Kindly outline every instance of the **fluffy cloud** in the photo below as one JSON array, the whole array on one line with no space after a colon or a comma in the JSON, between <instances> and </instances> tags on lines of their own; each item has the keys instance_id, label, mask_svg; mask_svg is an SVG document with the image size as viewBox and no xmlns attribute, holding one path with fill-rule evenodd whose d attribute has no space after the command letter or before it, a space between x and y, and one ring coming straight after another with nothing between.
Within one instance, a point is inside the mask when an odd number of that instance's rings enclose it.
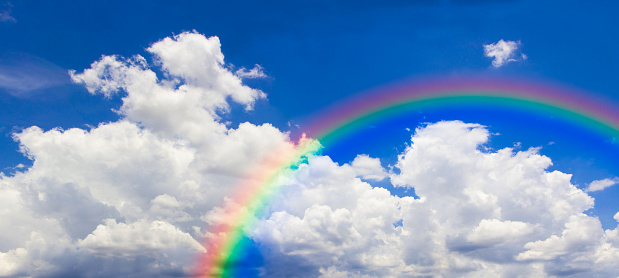
<instances>
[{"instance_id":1,"label":"fluffy cloud","mask_svg":"<svg viewBox=\"0 0 619 278\"><path fill-rule=\"evenodd\" d=\"M266 167L262 162L283 152L291 152L295 147L286 134L269 124L255 125L246 122L232 128L220 121L220 115L229 111L229 102L236 102L250 109L256 101L266 97L263 92L245 86L240 76L227 69L217 36L208 38L194 32L186 32L153 44L146 50L153 55L154 65L149 65L144 57L137 55L127 59L116 56L104 56L82 72L70 71L73 81L84 85L90 93L113 97L122 96L121 120L86 129L75 128L64 130L58 128L45 131L38 127L30 127L14 134L22 153L33 160L33 166L11 176L0 176L0 212L3 235L0 239L0 276L15 276L68 275L95 276L181 276L189 273L197 255L205 251L201 244L208 222L203 221L205 213L222 204L224 198L236 191L247 173ZM155 67L159 67L164 76L157 76ZM258 67L248 72L257 74L262 71Z\"/></svg>"},{"instance_id":2,"label":"fluffy cloud","mask_svg":"<svg viewBox=\"0 0 619 278\"><path fill-rule=\"evenodd\" d=\"M517 42L513 41L504 41L503 39L493 44L483 45L484 49L484 56L493 58L492 65L493 67L498 68L509 62L521 60L527 60L527 55L523 54L518 55L517 51L521 45L520 41Z\"/></svg>"},{"instance_id":3,"label":"fluffy cloud","mask_svg":"<svg viewBox=\"0 0 619 278\"><path fill-rule=\"evenodd\" d=\"M618 183L619 183L619 178L612 178L614 179L607 178L607 179L592 181L588 186L586 190L588 192L600 191L605 189Z\"/></svg>"},{"instance_id":4,"label":"fluffy cloud","mask_svg":"<svg viewBox=\"0 0 619 278\"><path fill-rule=\"evenodd\" d=\"M196 250L202 252L206 251L201 245L187 233L182 232L176 227L164 221L154 221L150 223L142 220L131 224L118 223L113 219L106 219L103 224L99 225L92 233L82 240L78 241L78 246L98 255L105 256L134 257L136 254L151 253L158 253L163 251L177 248L182 249Z\"/></svg>"},{"instance_id":5,"label":"fluffy cloud","mask_svg":"<svg viewBox=\"0 0 619 278\"><path fill-rule=\"evenodd\" d=\"M529 250L519 254L516 258L518 260L550 260L560 256L568 254L572 256L577 253L590 251L589 249L595 248L600 240L603 233L601 228L601 224L597 218L590 217L583 214L569 216L571 217L565 225L565 229L562 231L561 236L553 235L546 239L528 243L523 246Z\"/></svg>"},{"instance_id":6,"label":"fluffy cloud","mask_svg":"<svg viewBox=\"0 0 619 278\"><path fill-rule=\"evenodd\" d=\"M466 240L473 245L486 246L521 238L529 235L534 232L530 224L518 221L503 221L496 219L484 219L466 235Z\"/></svg>"},{"instance_id":7,"label":"fluffy cloud","mask_svg":"<svg viewBox=\"0 0 619 278\"><path fill-rule=\"evenodd\" d=\"M355 171L358 176L368 180L375 180L379 181L384 179L387 175L386 171L381 165L380 159L376 158L372 158L367 155L359 155L352 161L351 165Z\"/></svg>"},{"instance_id":8,"label":"fluffy cloud","mask_svg":"<svg viewBox=\"0 0 619 278\"><path fill-rule=\"evenodd\" d=\"M385 189L371 186L357 178L354 169L349 165L339 166L326 156L310 158L309 163L301 166L294 176L294 180L284 188L279 201L272 204L270 210L275 212L259 223L255 229L253 236L263 244L270 246L266 261L274 263L277 270L271 270L284 276L298 275L310 277L317 276L322 272L345 271L363 267L364 272L372 274L389 273L394 266L401 265L400 248L403 244L403 228L393 224L401 220L404 214L402 208L416 201L410 197L399 198L392 195ZM303 274L296 273L294 268L276 264L282 260L305 267Z\"/></svg>"},{"instance_id":9,"label":"fluffy cloud","mask_svg":"<svg viewBox=\"0 0 619 278\"><path fill-rule=\"evenodd\" d=\"M381 188L373 187L358 178L354 164L337 165L327 157L314 157L296 171L293 181L288 182L270 209L271 213L254 230L253 237L265 246L266 262L274 262L266 267L283 275L294 275L284 271L286 265L295 265L303 268L309 276L463 276L468 277L491 276L541 276L574 274L617 275L616 266L617 253L616 230L603 231L597 218L584 215L585 211L593 206L593 199L569 182L572 176L557 171L547 172L552 160L539 154L536 148L518 152L508 148L495 151L481 151L490 134L482 125L455 121L432 124L417 129L409 145L399 157L389 178L395 186L413 187L419 198L398 197Z\"/></svg>"}]
</instances>

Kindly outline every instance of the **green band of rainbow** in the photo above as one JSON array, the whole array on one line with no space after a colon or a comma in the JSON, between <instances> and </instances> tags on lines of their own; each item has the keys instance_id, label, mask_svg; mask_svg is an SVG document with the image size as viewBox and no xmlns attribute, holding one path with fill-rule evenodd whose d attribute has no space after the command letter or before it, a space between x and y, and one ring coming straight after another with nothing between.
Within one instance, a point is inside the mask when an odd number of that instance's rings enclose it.
<instances>
[{"instance_id":1,"label":"green band of rainbow","mask_svg":"<svg viewBox=\"0 0 619 278\"><path fill-rule=\"evenodd\" d=\"M402 84L366 93L327 108L319 113L305 129L308 135L319 140L320 144L312 140L302 140L294 150L280 151L277 159L263 162L273 170L255 173L241 186L242 190L231 199L240 207L232 208L226 224L217 225L210 230L212 237L206 242L207 254L200 258L197 275L209 277L233 277L234 266L229 264L244 247L238 243L252 227L256 217L260 217L263 209L277 190L277 179L291 171L290 169L302 162L303 158L314 153L320 149L320 145L327 146L348 134L371 122L416 109L449 105L460 105L465 106L475 104L511 107L527 111L539 111L551 114L613 138L619 137L619 107L609 101L604 101L570 89L519 80L476 78L463 78L459 79L435 79L422 82Z\"/></svg>"}]
</instances>

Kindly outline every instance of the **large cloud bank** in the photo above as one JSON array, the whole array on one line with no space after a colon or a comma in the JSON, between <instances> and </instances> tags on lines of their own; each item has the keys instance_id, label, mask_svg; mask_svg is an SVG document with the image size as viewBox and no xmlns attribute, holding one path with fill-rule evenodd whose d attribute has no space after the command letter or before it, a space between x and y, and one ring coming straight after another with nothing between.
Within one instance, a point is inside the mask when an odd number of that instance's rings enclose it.
<instances>
[{"instance_id":1,"label":"large cloud bank","mask_svg":"<svg viewBox=\"0 0 619 278\"><path fill-rule=\"evenodd\" d=\"M273 213L254 230L254 237L272 247L267 257L275 261L287 257L286 263L295 262L304 266L308 277L322 275L330 277L365 276L392 277L413 276L528 277L573 275L586 277L595 274L606 277L619 275L618 229L603 231L599 220L584 213L594 205L594 199L570 183L571 175L556 171L547 172L552 160L539 154L536 148L517 152L510 148L494 151L481 151L490 136L488 130L480 125L453 121L432 124L418 128L409 145L399 157L389 178L395 186L413 187L419 198L395 196L383 188L374 187L358 178L354 166L336 164L327 157L315 157L295 173L295 180L272 207ZM299 275L289 271L285 276Z\"/></svg>"},{"instance_id":2,"label":"large cloud bank","mask_svg":"<svg viewBox=\"0 0 619 278\"><path fill-rule=\"evenodd\" d=\"M296 147L287 134L268 124L258 125L246 123L231 127L221 121L221 115L228 112L232 101L249 109L266 94L243 84L243 78L263 77L261 67L232 71L225 63L218 38L187 32L156 42L147 49L154 61L150 64L140 55L128 58L104 56L85 70L70 72L73 81L84 85L90 93L122 97L121 120L88 129L46 130L33 126L13 135L24 154L33 160L33 166L12 176L0 175L0 276L165 277L189 275L196 257L208 251L202 246L209 224L215 223L224 199L232 194L247 174L261 169L265 160ZM282 190L249 234L259 244L266 266L260 271L270 276L455 276L477 276L619 275L619 229L603 230L598 219L584 213L594 205L593 199L570 183L570 174L545 171L552 161L534 149L517 152L508 148L496 151L480 151L490 135L484 126L453 121L430 124L417 129L409 145L389 172L382 167L379 159L361 155L348 164L339 165L326 156L313 156L282 183ZM385 178L396 186L413 187L419 198L395 196L385 189L367 183Z\"/></svg>"}]
</instances>

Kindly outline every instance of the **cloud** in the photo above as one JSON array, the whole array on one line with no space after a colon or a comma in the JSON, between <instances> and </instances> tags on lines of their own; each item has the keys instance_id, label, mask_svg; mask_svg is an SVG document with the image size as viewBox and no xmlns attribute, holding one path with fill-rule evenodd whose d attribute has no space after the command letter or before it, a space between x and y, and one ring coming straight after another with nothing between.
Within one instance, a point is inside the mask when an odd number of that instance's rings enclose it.
<instances>
[{"instance_id":1,"label":"cloud","mask_svg":"<svg viewBox=\"0 0 619 278\"><path fill-rule=\"evenodd\" d=\"M498 243L506 242L511 240L515 240L529 235L534 232L534 231L530 224L518 221L503 221L496 219L483 219L471 232L467 234L466 238L469 243L476 245L489 246Z\"/></svg>"},{"instance_id":2,"label":"cloud","mask_svg":"<svg viewBox=\"0 0 619 278\"><path fill-rule=\"evenodd\" d=\"M155 62L164 72L167 78L159 82L156 73L149 68L144 57L137 55L127 60L116 56L104 56L81 73L70 71L71 78L77 83L84 84L90 93L101 93L109 98L120 90L127 94L123 99L123 104L118 111L128 119L149 127L155 133L173 138L181 137L197 144L204 144L227 133L225 125L218 122L220 113L226 113L229 109L229 100L245 105L246 109L252 109L254 102L267 96L263 92L243 85L242 80L227 69L224 65L223 55L220 49L220 43L217 37L208 38L193 32L185 32L170 38L166 38L151 45L147 50L154 55Z\"/></svg>"},{"instance_id":3,"label":"cloud","mask_svg":"<svg viewBox=\"0 0 619 278\"><path fill-rule=\"evenodd\" d=\"M586 190L588 192L592 192L604 190L604 189L619 183L619 178L616 177L612 179L608 178L601 180L592 181L589 185Z\"/></svg>"},{"instance_id":4,"label":"cloud","mask_svg":"<svg viewBox=\"0 0 619 278\"><path fill-rule=\"evenodd\" d=\"M249 79L256 78L263 78L268 76L263 72L263 68L260 65L256 64L255 67L250 70L248 70L243 67L242 67L236 71L235 70L235 75L241 78L251 78Z\"/></svg>"},{"instance_id":5,"label":"cloud","mask_svg":"<svg viewBox=\"0 0 619 278\"><path fill-rule=\"evenodd\" d=\"M168 249L187 248L201 252L207 251L201 245L187 233L181 231L176 227L164 221L158 221L148 222L143 220L130 224L118 223L113 219L106 219L103 224L99 225L92 233L82 240L78 242L77 246L100 256L133 257L139 254L150 253L159 253Z\"/></svg>"},{"instance_id":6,"label":"cloud","mask_svg":"<svg viewBox=\"0 0 619 278\"><path fill-rule=\"evenodd\" d=\"M583 214L571 215L569 220L565 225L565 230L563 230L561 236L553 235L546 239L528 243L523 246L529 250L517 255L516 260L550 260L563 255L568 255L573 256L577 253L587 252L596 247L604 232L601 228L601 224L598 219Z\"/></svg>"},{"instance_id":7,"label":"cloud","mask_svg":"<svg viewBox=\"0 0 619 278\"><path fill-rule=\"evenodd\" d=\"M147 49L155 62L150 65L144 57L103 56L83 71L71 71L71 80L85 86L90 93L122 98L119 120L84 129L79 128L46 130L33 126L12 134L22 153L33 161L32 166L11 176L0 175L0 276L97 276L174 277L190 275L196 256L209 251L200 245L213 225L231 220L226 217L236 205L230 196L239 191L248 174L274 170L263 161L273 161L296 149L288 134L269 124L242 123L234 127L220 121L235 102L249 109L266 94L243 84L243 79L226 65L218 40L191 31L157 41ZM594 206L594 199L570 183L570 174L546 170L553 162L536 148L520 151L509 148L491 151L484 148L492 134L484 125L451 121L417 127L406 149L399 154L391 172L384 169L379 159L360 154L351 163L339 164L327 156L314 155L277 182L281 185L263 215L254 216L257 224L247 231L265 260L259 271L274 276L488 276L551 276L579 271L582 275L618 276L619 229L603 231L598 219L582 213ZM418 198L397 196L366 181L383 179L398 187L413 188Z\"/></svg>"},{"instance_id":8,"label":"cloud","mask_svg":"<svg viewBox=\"0 0 619 278\"><path fill-rule=\"evenodd\" d=\"M600 275L616 276L617 244L614 230L603 231L597 218L584 215L585 211L593 206L593 199L570 182L570 174L546 170L552 163L550 159L539 154L537 148L516 152L510 148L493 151L481 151L483 145L489 141L490 132L482 125L453 121L430 124L417 128L409 146L400 154L390 179L395 186L413 187L419 198L394 196L388 191L359 180L354 165L339 165L326 156L316 156L300 167L269 208L270 214L258 223L252 237L262 245L267 270L292 276L296 266L303 267L312 276L466 276L545 276L579 272ZM286 261L285 266L274 261Z\"/></svg>"},{"instance_id":9,"label":"cloud","mask_svg":"<svg viewBox=\"0 0 619 278\"><path fill-rule=\"evenodd\" d=\"M104 56L85 70L69 72L73 81L84 85L90 93L111 97L122 95L121 120L85 129L80 128L43 130L35 126L16 132L13 137L20 145L20 151L33 161L33 166L12 176L0 175L0 209L2 237L0 241L0 274L11 276L115 276L158 277L185 276L191 273L195 257L204 251L200 243L209 224L203 216L222 204L223 200L237 190L246 174L266 166L261 162L292 150L295 146L286 134L269 124L257 125L246 123L231 128L220 121L221 115L229 111L229 102L236 102L250 109L256 101L265 98L265 93L246 86L224 63L218 37L208 38L194 32L186 32L152 44L147 50L154 56L154 65L149 65L143 57ZM163 72L163 78L157 77L156 68Z\"/></svg>"},{"instance_id":10,"label":"cloud","mask_svg":"<svg viewBox=\"0 0 619 278\"><path fill-rule=\"evenodd\" d=\"M337 165L329 157L320 156L310 158L309 163L301 166L294 176L294 182L289 183L269 209L274 212L256 226L253 237L266 247L265 262L276 262L285 258L288 266L274 265L280 269L274 270L283 275L293 275L297 265L304 266L307 276L318 276L320 272L345 271L362 268L362 272L376 275L390 273L397 275L392 268L401 264L400 249L404 242L400 236L404 229L392 225L402 219L404 213L401 208L415 202L411 197L400 198L393 196L385 188L373 187L357 178L354 169L349 165ZM267 271L271 271L272 265L267 265ZM330 265L337 268L329 270Z\"/></svg>"},{"instance_id":11,"label":"cloud","mask_svg":"<svg viewBox=\"0 0 619 278\"><path fill-rule=\"evenodd\" d=\"M379 181L384 179L387 175L386 171L381 165L380 159L376 158L372 158L367 155L362 154L355 157L351 164L356 174L364 179L369 180L374 180Z\"/></svg>"},{"instance_id":12,"label":"cloud","mask_svg":"<svg viewBox=\"0 0 619 278\"><path fill-rule=\"evenodd\" d=\"M183 78L190 86L199 88L216 93L225 97L229 96L236 102L247 105L248 110L256 99L263 98L266 96L263 92L242 85L240 79L224 67L224 57L220 50L221 46L218 37L206 38L200 34L186 32L171 38L166 38L152 45L147 50L151 53L155 54L156 59L167 73ZM261 69L256 69L257 73ZM194 59L197 57L201 59Z\"/></svg>"},{"instance_id":13,"label":"cloud","mask_svg":"<svg viewBox=\"0 0 619 278\"><path fill-rule=\"evenodd\" d=\"M3 56L0 60L0 87L15 96L27 96L36 91L61 85L71 81L65 70L50 62L38 57L22 53L10 53Z\"/></svg>"},{"instance_id":14,"label":"cloud","mask_svg":"<svg viewBox=\"0 0 619 278\"><path fill-rule=\"evenodd\" d=\"M2 10L0 10L0 22L16 22L16 19L9 14L11 14L13 5L9 2L8 1L6 5L6 9Z\"/></svg>"},{"instance_id":15,"label":"cloud","mask_svg":"<svg viewBox=\"0 0 619 278\"><path fill-rule=\"evenodd\" d=\"M484 56L493 58L492 65L493 67L498 68L508 63L527 59L527 55L517 52L522 44L519 40L518 42L512 41L505 41L503 39L493 44L483 45L484 49Z\"/></svg>"}]
</instances>

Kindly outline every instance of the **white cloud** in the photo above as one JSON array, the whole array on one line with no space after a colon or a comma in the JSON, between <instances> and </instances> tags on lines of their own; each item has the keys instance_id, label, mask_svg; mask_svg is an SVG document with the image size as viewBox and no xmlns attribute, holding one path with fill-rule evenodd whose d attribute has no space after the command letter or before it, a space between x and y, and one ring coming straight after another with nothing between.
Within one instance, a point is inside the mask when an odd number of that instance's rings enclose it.
<instances>
[{"instance_id":1,"label":"white cloud","mask_svg":"<svg viewBox=\"0 0 619 278\"><path fill-rule=\"evenodd\" d=\"M266 255L265 262L275 262L267 267L283 267L277 270L282 276L293 275L298 267L304 268L304 275L311 277L319 276L320 272L329 273L362 268L361 275L365 272L376 275L387 274L398 275L396 267L402 264L401 247L404 243L401 237L403 229L394 224L401 220L404 214L401 208L415 201L411 197L399 198L391 195L386 189L373 187L357 178L354 169L348 165L339 166L326 156L311 157L308 164L302 165L293 177L294 181L288 182L281 194L271 206L269 210L274 212L267 218L259 222L253 233L253 237L271 250ZM278 264L281 260L294 265L286 267Z\"/></svg>"},{"instance_id":2,"label":"white cloud","mask_svg":"<svg viewBox=\"0 0 619 278\"><path fill-rule=\"evenodd\" d=\"M351 164L356 174L364 179L369 180L375 180L379 181L384 179L387 175L385 170L381 164L380 159L376 158L372 158L367 155L362 154L355 157Z\"/></svg>"},{"instance_id":3,"label":"white cloud","mask_svg":"<svg viewBox=\"0 0 619 278\"><path fill-rule=\"evenodd\" d=\"M603 230L601 228L601 224L598 219L583 214L571 215L569 220L565 225L565 230L563 230L561 236L553 235L546 239L528 243L523 246L529 250L517 255L516 260L550 260L560 256L568 254L572 256L576 253L589 251L597 246L603 234Z\"/></svg>"},{"instance_id":4,"label":"white cloud","mask_svg":"<svg viewBox=\"0 0 619 278\"><path fill-rule=\"evenodd\" d=\"M209 225L202 216L221 204L225 197L236 191L247 173L266 167L262 162L292 151L296 145L289 140L288 135L269 124L255 125L246 122L231 128L220 122L220 115L229 109L228 101L235 101L250 109L254 102L265 97L264 93L245 86L239 77L225 67L218 39L188 32L156 42L148 48L165 74L161 80L143 57L137 55L129 59L106 55L82 72L70 71L73 80L86 86L90 93L100 93L110 98L122 92L121 120L92 127L88 130L77 128L43 130L37 127L29 127L13 135L20 145L21 152L33 160L33 166L12 176L0 175L0 214L3 220L0 225L3 235L0 239L0 273L19 276L66 275L95 276L182 276L191 273L195 256L204 251L200 244ZM32 233L38 234L47 245L33 243Z\"/></svg>"},{"instance_id":5,"label":"white cloud","mask_svg":"<svg viewBox=\"0 0 619 278\"><path fill-rule=\"evenodd\" d=\"M102 256L129 257L133 257L140 254L152 254L164 252L169 249L187 249L190 254L194 251L205 252L206 250L194 239L187 233L181 231L177 228L169 223L162 221L154 221L149 223L143 220L130 224L118 223L113 219L106 219L103 224L98 226L92 233L82 240L78 242L77 246L95 254Z\"/></svg>"},{"instance_id":6,"label":"white cloud","mask_svg":"<svg viewBox=\"0 0 619 278\"><path fill-rule=\"evenodd\" d=\"M521 45L522 45L520 41L517 42L513 41L505 41L503 39L493 44L483 45L484 49L484 56L493 58L492 65L493 67L498 68L509 62L512 62L520 60L526 60L528 57L524 54L520 53L520 56L518 52Z\"/></svg>"},{"instance_id":7,"label":"white cloud","mask_svg":"<svg viewBox=\"0 0 619 278\"><path fill-rule=\"evenodd\" d=\"M229 96L235 101L246 105L249 109L255 100L267 96L262 92L242 85L240 78L232 73L224 67L224 57L221 52L219 39L215 37L206 38L199 34L186 32L171 38L166 38L152 45L147 50L155 55L161 66L167 73L184 79L188 83L188 87L195 87L224 97Z\"/></svg>"},{"instance_id":8,"label":"white cloud","mask_svg":"<svg viewBox=\"0 0 619 278\"><path fill-rule=\"evenodd\" d=\"M457 276L471 277L488 276L549 276L575 272L616 275L616 244L611 239L616 235L611 231L603 232L598 219L581 213L593 206L593 199L570 183L570 175L555 171L545 171L551 164L550 159L539 154L536 148L518 152L508 148L495 151L480 151L491 135L484 126L453 121L433 124L418 128L412 137L410 146L400 155L395 166L400 173L391 173L391 181L398 186L413 187L420 198L394 196L382 188L376 188L358 179L353 165L338 165L325 156L314 157L297 170L292 181L285 182L284 188L269 208L270 214L254 229L253 238L262 244L266 262L275 262L267 265L267 272L275 268L282 276L293 275L295 267L303 268L307 276Z\"/></svg>"},{"instance_id":9,"label":"white cloud","mask_svg":"<svg viewBox=\"0 0 619 278\"><path fill-rule=\"evenodd\" d=\"M619 183L619 178L616 177L612 179L608 178L601 180L592 181L589 185L586 190L588 192L592 192L604 190L604 189Z\"/></svg>"},{"instance_id":10,"label":"white cloud","mask_svg":"<svg viewBox=\"0 0 619 278\"><path fill-rule=\"evenodd\" d=\"M151 205L150 210L151 214L156 215L158 219L163 220L177 222L183 222L193 220L193 217L183 210L181 203L174 197L167 194L163 194L158 196L151 200Z\"/></svg>"},{"instance_id":11,"label":"white cloud","mask_svg":"<svg viewBox=\"0 0 619 278\"><path fill-rule=\"evenodd\" d=\"M0 276L8 276L13 274L22 267L19 264L25 259L23 258L27 256L27 250L24 248L17 248L5 253L0 253Z\"/></svg>"},{"instance_id":12,"label":"white cloud","mask_svg":"<svg viewBox=\"0 0 619 278\"><path fill-rule=\"evenodd\" d=\"M619 225L613 230L606 230L605 233L606 240L612 243L615 247L619 248ZM618 222L619 222L619 212L618 212L614 215L614 219Z\"/></svg>"},{"instance_id":13,"label":"white cloud","mask_svg":"<svg viewBox=\"0 0 619 278\"><path fill-rule=\"evenodd\" d=\"M500 243L512 240L517 240L534 232L534 231L530 224L518 221L503 221L496 219L483 219L466 237L467 240L474 245L482 245L486 246L492 244Z\"/></svg>"},{"instance_id":14,"label":"white cloud","mask_svg":"<svg viewBox=\"0 0 619 278\"><path fill-rule=\"evenodd\" d=\"M136 55L129 59L123 59L116 56L104 56L81 73L69 72L74 82L84 84L90 93L101 93L109 97L122 89L127 95L123 97L123 104L119 110L127 119L144 125L157 134L173 138L181 137L195 144L209 144L214 148L212 141L224 136L227 131L226 126L218 121L219 117L218 113L225 112L229 109L228 100L230 99L246 106L247 109L251 109L255 101L267 97L263 92L245 86L240 78L228 70L224 65L224 57L220 49L220 43L217 37L208 38L196 33L185 32L170 38L166 38L151 45L147 50L154 55L155 62L164 72L166 78L160 82L154 71L150 69L142 56Z\"/></svg>"},{"instance_id":15,"label":"white cloud","mask_svg":"<svg viewBox=\"0 0 619 278\"><path fill-rule=\"evenodd\" d=\"M263 78L268 76L263 72L263 68L260 65L256 64L255 67L250 70L248 70L243 67L242 67L236 71L235 70L235 75L236 75L241 78Z\"/></svg>"},{"instance_id":16,"label":"white cloud","mask_svg":"<svg viewBox=\"0 0 619 278\"><path fill-rule=\"evenodd\" d=\"M25 235L27 239L22 247L11 249L6 252L0 252L0 275L9 277L40 276L46 275L57 272L63 268L53 263L54 260L62 260L62 256L71 251L71 245L68 237L62 235L58 229L44 230L37 230L36 225L33 230Z\"/></svg>"}]
</instances>

